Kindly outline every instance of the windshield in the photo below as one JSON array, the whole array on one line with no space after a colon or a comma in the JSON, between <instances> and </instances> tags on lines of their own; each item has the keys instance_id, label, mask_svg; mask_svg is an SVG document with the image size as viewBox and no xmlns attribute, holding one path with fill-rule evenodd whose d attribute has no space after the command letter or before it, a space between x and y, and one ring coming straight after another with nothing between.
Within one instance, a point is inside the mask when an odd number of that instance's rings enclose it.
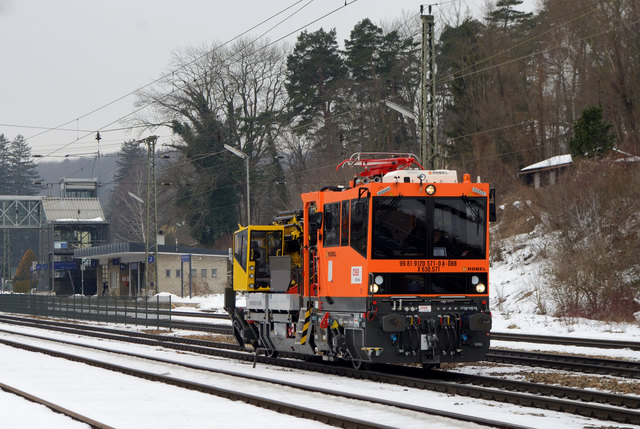
<instances>
[{"instance_id":1,"label":"windshield","mask_svg":"<svg viewBox=\"0 0 640 429\"><path fill-rule=\"evenodd\" d=\"M469 197L422 198L397 197L379 197L373 199L373 241L372 258L377 259L431 259L435 258L452 259L485 259L486 202L485 198Z\"/></svg>"}]
</instances>

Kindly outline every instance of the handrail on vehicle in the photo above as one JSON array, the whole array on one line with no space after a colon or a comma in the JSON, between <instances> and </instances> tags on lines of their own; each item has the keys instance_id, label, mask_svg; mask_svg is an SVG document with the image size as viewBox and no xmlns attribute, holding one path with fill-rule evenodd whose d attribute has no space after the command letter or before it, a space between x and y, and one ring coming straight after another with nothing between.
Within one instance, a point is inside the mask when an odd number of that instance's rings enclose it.
<instances>
[{"instance_id":1,"label":"handrail on vehicle","mask_svg":"<svg viewBox=\"0 0 640 429\"><path fill-rule=\"evenodd\" d=\"M381 176L389 172L400 170L413 166L424 169L419 163L416 155L409 153L375 152L356 152L348 159L340 163L336 168L337 172L342 167L346 165L351 167L355 166L359 166L365 169L359 175L363 177Z\"/></svg>"}]
</instances>

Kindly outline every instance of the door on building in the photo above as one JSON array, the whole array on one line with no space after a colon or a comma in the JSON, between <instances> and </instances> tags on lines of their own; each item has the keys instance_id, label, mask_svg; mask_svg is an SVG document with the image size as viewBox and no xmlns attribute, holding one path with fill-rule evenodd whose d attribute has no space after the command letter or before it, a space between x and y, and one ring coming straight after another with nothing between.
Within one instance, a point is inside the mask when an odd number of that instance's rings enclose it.
<instances>
[{"instance_id":1,"label":"door on building","mask_svg":"<svg viewBox=\"0 0 640 429\"><path fill-rule=\"evenodd\" d=\"M115 271L111 271L110 276L109 293L111 293L111 291L119 291L119 272Z\"/></svg>"}]
</instances>

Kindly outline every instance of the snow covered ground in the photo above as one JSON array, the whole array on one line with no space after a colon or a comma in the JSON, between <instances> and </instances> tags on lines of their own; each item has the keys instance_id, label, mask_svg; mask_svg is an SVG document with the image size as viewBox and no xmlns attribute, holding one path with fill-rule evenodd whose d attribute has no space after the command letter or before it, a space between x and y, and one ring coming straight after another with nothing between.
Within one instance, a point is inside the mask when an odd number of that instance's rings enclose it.
<instances>
[{"instance_id":1,"label":"snow covered ground","mask_svg":"<svg viewBox=\"0 0 640 429\"><path fill-rule=\"evenodd\" d=\"M116 427L190 428L253 427L266 422L270 425L304 425L308 427L326 427L322 424L308 422L200 393L186 391L34 353L0 346L0 381L56 402ZM538 229L529 234L522 234L503 241L501 259L492 262L490 276L493 331L640 341L640 323L607 323L584 319L551 317L555 310L547 290L547 265L542 255L547 242ZM376 394L386 398L496 419L508 418L513 423L535 427L571 428L612 424L570 415L495 403L357 380L348 380L332 376L302 373L292 370L259 365L254 369L250 365L211 357L155 350L140 345L126 345L127 349L135 352L154 353L203 365L223 368L331 388L338 385L347 390L363 394ZM45 408L0 391L1 428L57 428L86 427ZM640 361L640 352L633 351L518 343L516 347L525 349L599 355ZM183 298L171 296L176 311L213 311L223 313L223 295ZM146 369L175 374L189 371L146 363L136 363ZM372 411L354 410L347 405L333 410L337 413L352 413L355 417ZM429 427L450 427L451 423L435 417L428 420ZM492 346L515 347L514 343L493 340ZM222 383L218 377L199 375L209 383ZM109 342L73 337L75 341L104 344ZM2 329L38 332L30 328L20 328L1 325ZM408 422L399 420L392 426L407 427ZM281 389L273 386L271 394L282 395ZM472 365L463 371L476 371ZM108 355L110 360L123 359ZM53 332L52 336L65 336ZM410 427L423 427L414 423Z\"/></svg>"},{"instance_id":2,"label":"snow covered ground","mask_svg":"<svg viewBox=\"0 0 640 429\"><path fill-rule=\"evenodd\" d=\"M318 423L302 421L244 404L132 377L85 365L1 345L0 352L4 363L0 367L0 381L118 428L152 427L158 429L182 427L195 428L250 428L266 423L273 425L301 425L312 428L326 427ZM540 428L568 428L606 425L603 421L548 411L456 396L323 374L311 373L260 364L255 368L248 363L207 356L167 351L153 347L85 338L63 333L47 332L47 336L109 348L120 349L124 347L130 352L148 354L198 365L296 382L301 384L345 391L465 414L479 415L488 419L505 420L516 424ZM154 363L136 358L83 349L79 347L21 339L32 344L94 358L106 359L110 362L226 388L242 386L247 392L285 401L292 399L305 406L327 408L333 412L357 418L368 419L375 415L378 422L400 428L417 427L444 428L477 426L430 416L417 416L405 410L391 416L377 406L362 406L343 399L328 401L326 397L313 393L295 396L290 389L241 380L228 376L186 369L173 365ZM10 409L1 402L2 420L0 427L23 428L60 428L75 427L59 415L12 396ZM1 330L42 334L43 330L0 324ZM0 338L15 339L12 334L0 332ZM13 422L9 427L3 422Z\"/></svg>"},{"instance_id":3,"label":"snow covered ground","mask_svg":"<svg viewBox=\"0 0 640 429\"><path fill-rule=\"evenodd\" d=\"M567 336L616 340L640 341L640 322L632 323L621 323L603 322L580 318L561 318L548 315L556 313L556 308L549 291L548 261L543 257L545 248L550 245L553 237L543 235L539 226L530 233L513 236L500 242L501 255L498 261L492 261L490 269L490 298L493 320L493 331Z\"/></svg>"}]
</instances>

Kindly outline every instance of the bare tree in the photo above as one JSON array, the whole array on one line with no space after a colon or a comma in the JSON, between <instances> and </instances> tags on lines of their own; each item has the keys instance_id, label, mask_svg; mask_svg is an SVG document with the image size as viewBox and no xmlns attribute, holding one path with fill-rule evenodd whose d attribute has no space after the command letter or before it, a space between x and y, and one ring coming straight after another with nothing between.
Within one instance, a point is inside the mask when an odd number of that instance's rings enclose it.
<instances>
[{"instance_id":1,"label":"bare tree","mask_svg":"<svg viewBox=\"0 0 640 429\"><path fill-rule=\"evenodd\" d=\"M144 242L145 204L136 198L144 200L146 193L146 170L142 168L139 169L131 170L118 185L113 195L114 206L118 209L113 211L112 226L112 235L115 241L133 241Z\"/></svg>"},{"instance_id":2,"label":"bare tree","mask_svg":"<svg viewBox=\"0 0 640 429\"><path fill-rule=\"evenodd\" d=\"M153 106L138 121L147 125L167 125L181 140L173 146L183 155L171 171L181 180L176 180L176 208L178 219L188 224L195 239L203 244L210 245L218 238L234 230L245 208L245 181L243 161L223 148L225 143L243 151L249 158L251 177L252 220L270 217L275 209L264 201L274 194L277 181L283 181L283 173L278 161L276 144L282 132L278 117L286 101L284 87L284 52L266 42L255 43L245 39L229 47L204 47L187 49L176 53L171 69L176 70L167 76L157 87L142 94L138 101L139 105Z\"/></svg>"}]
</instances>

